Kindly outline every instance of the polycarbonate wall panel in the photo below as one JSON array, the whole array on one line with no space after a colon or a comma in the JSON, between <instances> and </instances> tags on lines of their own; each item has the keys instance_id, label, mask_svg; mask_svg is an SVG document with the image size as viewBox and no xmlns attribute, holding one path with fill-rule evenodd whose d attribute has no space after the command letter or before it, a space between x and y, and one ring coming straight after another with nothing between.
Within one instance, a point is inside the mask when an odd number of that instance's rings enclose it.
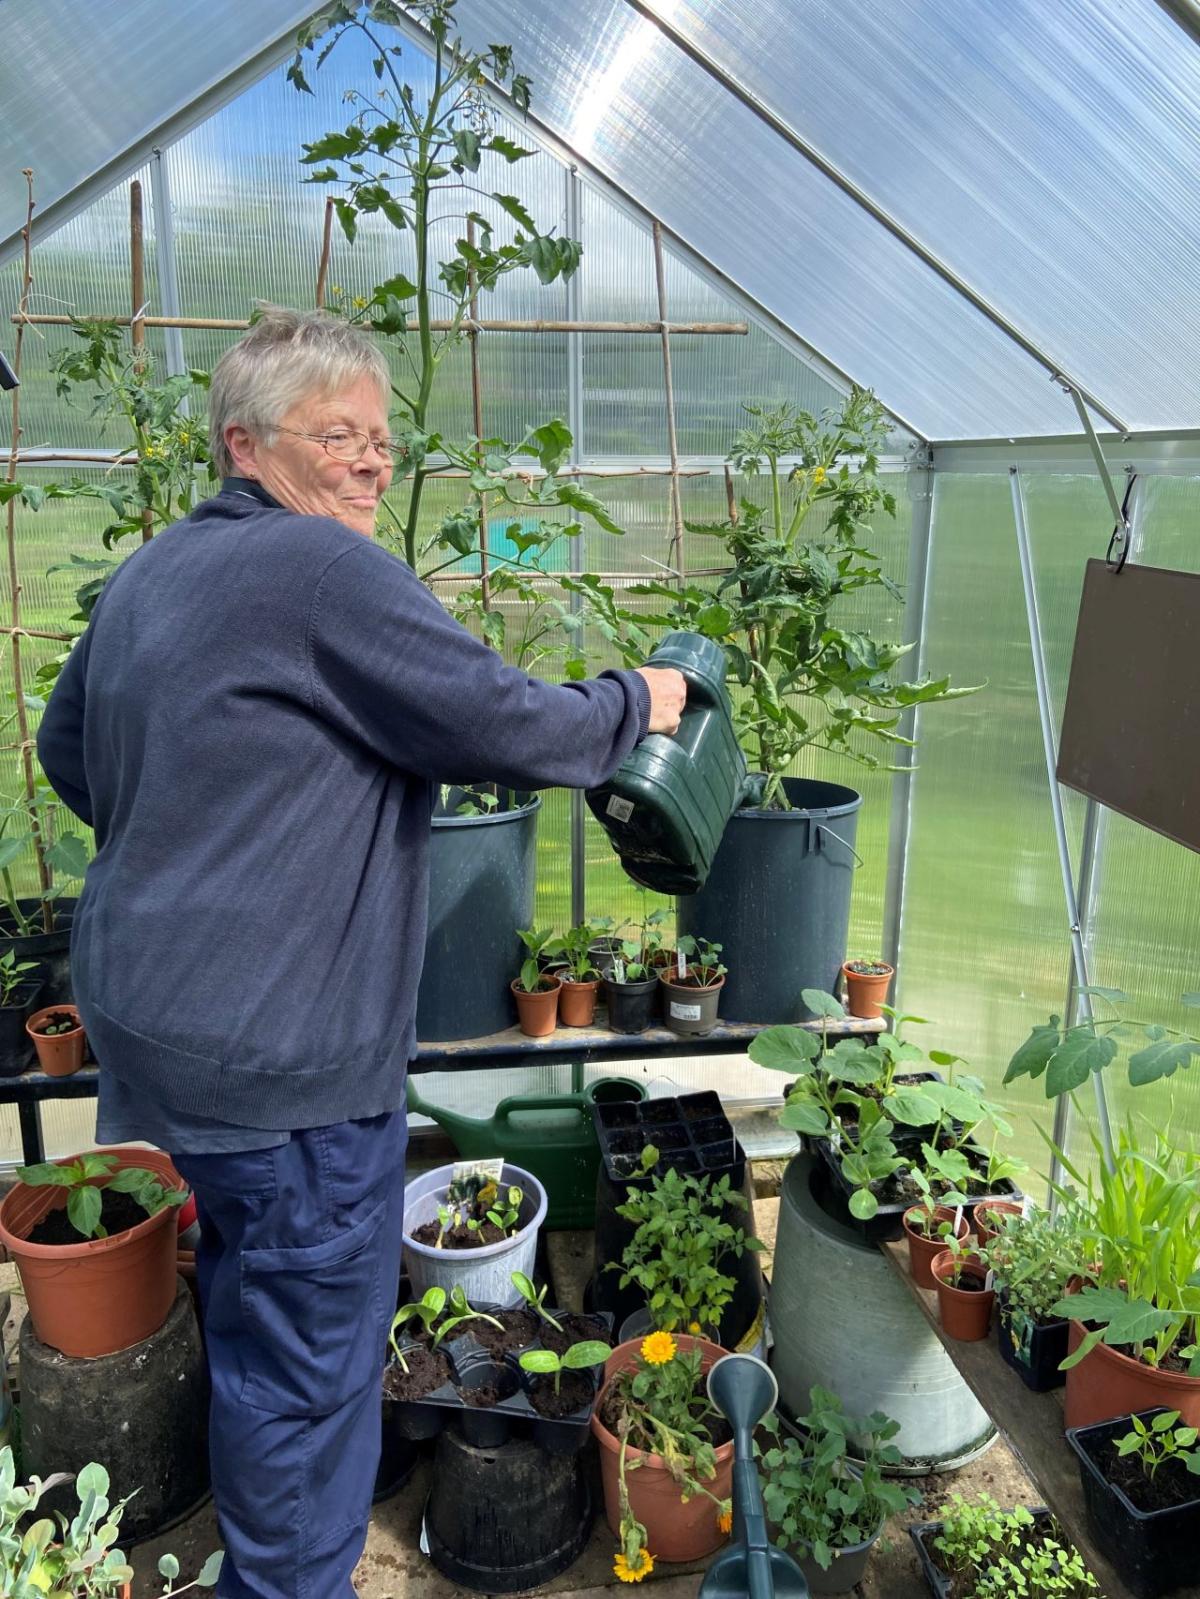
<instances>
[{"instance_id":1,"label":"polycarbonate wall panel","mask_svg":"<svg viewBox=\"0 0 1200 1599\"><path fill-rule=\"evenodd\" d=\"M545 0L465 0L458 13L470 44L501 38L514 42L518 65L534 79L534 110L562 139L840 368L870 387L917 431L933 438L1062 431L1072 425L1073 407L1033 362L740 103L722 94L707 75L621 0L569 8Z\"/></svg>"},{"instance_id":2,"label":"polycarbonate wall panel","mask_svg":"<svg viewBox=\"0 0 1200 1599\"><path fill-rule=\"evenodd\" d=\"M1200 135L1200 51L1156 0L956 0L898 0L884 7L875 0L773 0L748 6L725 0L650 0L654 9L715 60L1134 426L1166 427L1193 423L1200 322L1194 287L1200 264L1200 209L1194 179L1194 155Z\"/></svg>"},{"instance_id":3,"label":"polycarbonate wall panel","mask_svg":"<svg viewBox=\"0 0 1200 1599\"><path fill-rule=\"evenodd\" d=\"M1035 1023L1062 1012L1068 983L1070 947L1033 678L1009 480L1007 475L937 477L926 618L926 657L932 674L951 673L958 684L987 684L977 695L922 711L898 986L904 1009L930 1019L933 1025L914 1030L924 1047L941 1047L965 1057L990 1086L998 1089L1010 1056ZM1026 478L1026 504L1056 722L1061 714L1085 561L1106 546L1112 516L1095 477ZM1001 1094L1016 1116L1018 1149L1044 1169L1044 1147L1033 1129L1032 1116L1049 1131L1053 1117L1041 1086L1024 1080ZM1077 863L1084 801L1064 790L1072 855Z\"/></svg>"}]
</instances>

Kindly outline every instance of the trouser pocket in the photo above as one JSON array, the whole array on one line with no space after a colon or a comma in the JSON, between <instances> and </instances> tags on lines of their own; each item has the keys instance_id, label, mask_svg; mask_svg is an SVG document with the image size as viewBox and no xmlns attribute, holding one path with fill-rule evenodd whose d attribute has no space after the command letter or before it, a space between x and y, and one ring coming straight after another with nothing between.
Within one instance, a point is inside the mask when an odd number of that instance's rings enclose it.
<instances>
[{"instance_id":1,"label":"trouser pocket","mask_svg":"<svg viewBox=\"0 0 1200 1599\"><path fill-rule=\"evenodd\" d=\"M331 1413L370 1382L380 1382L384 1306L380 1280L387 1203L383 1201L354 1226L321 1243L299 1247L244 1249L240 1261L240 1293L244 1332L242 1400L276 1414L317 1416Z\"/></svg>"}]
</instances>

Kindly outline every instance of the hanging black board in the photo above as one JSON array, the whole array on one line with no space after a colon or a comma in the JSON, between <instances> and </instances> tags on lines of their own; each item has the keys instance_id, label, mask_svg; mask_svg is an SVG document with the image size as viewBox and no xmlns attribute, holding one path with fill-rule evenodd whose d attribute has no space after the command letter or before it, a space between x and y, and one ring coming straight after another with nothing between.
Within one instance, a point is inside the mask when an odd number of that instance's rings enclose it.
<instances>
[{"instance_id":1,"label":"hanging black board","mask_svg":"<svg viewBox=\"0 0 1200 1599\"><path fill-rule=\"evenodd\" d=\"M1200 574L1128 564L1114 575L1100 559L1087 562L1059 751L1058 776L1062 783L1194 850L1200 850Z\"/></svg>"}]
</instances>

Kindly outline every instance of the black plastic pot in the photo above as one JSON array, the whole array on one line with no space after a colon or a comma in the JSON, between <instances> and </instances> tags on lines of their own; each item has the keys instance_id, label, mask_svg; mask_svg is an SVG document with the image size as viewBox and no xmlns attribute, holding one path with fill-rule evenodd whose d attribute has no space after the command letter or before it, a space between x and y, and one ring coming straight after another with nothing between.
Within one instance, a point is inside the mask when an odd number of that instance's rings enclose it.
<instances>
[{"instance_id":1,"label":"black plastic pot","mask_svg":"<svg viewBox=\"0 0 1200 1599\"><path fill-rule=\"evenodd\" d=\"M0 1077L13 1077L19 1075L33 1063L36 1049L24 1027L28 1018L42 1004L43 984L37 982L24 985L13 996L16 1004L0 1007Z\"/></svg>"},{"instance_id":2,"label":"black plastic pot","mask_svg":"<svg viewBox=\"0 0 1200 1599\"><path fill-rule=\"evenodd\" d=\"M952 1599L955 1584L938 1562L937 1553L933 1546L933 1539L941 1532L943 1524L940 1520L911 1525L908 1530L916 1551L926 1584L936 1599ZM1044 1505L1031 1510L1035 1523L1041 1522L1048 1528L1054 1524L1053 1513Z\"/></svg>"},{"instance_id":3,"label":"black plastic pot","mask_svg":"<svg viewBox=\"0 0 1200 1599\"><path fill-rule=\"evenodd\" d=\"M822 1173L812 1191L823 1209L835 1220L856 1230L867 1245L896 1241L903 1237L903 1215L914 1203L913 1198L879 1205L875 1215L864 1221L851 1214L848 1203L855 1189L845 1178L841 1170L840 1158L829 1138L811 1140L812 1147L819 1156ZM962 1208L970 1226L976 1205L995 1199L1021 1199L1021 1191L1006 1178L991 1192L974 1196L970 1204ZM968 1145L964 1147L986 1158L986 1153Z\"/></svg>"},{"instance_id":4,"label":"black plastic pot","mask_svg":"<svg viewBox=\"0 0 1200 1599\"><path fill-rule=\"evenodd\" d=\"M1105 1464L1116 1457L1114 1441L1133 1430L1127 1414L1083 1428L1068 1429L1066 1439L1078 1459L1088 1527L1098 1548L1108 1558L1134 1599L1151 1599L1196 1582L1197 1541L1200 1537L1200 1480L1196 1484L1196 1498L1178 1506L1152 1511L1139 1510L1120 1487L1106 1480ZM1161 1407L1140 1413L1140 1419L1148 1425L1162 1411Z\"/></svg>"},{"instance_id":5,"label":"black plastic pot","mask_svg":"<svg viewBox=\"0 0 1200 1599\"><path fill-rule=\"evenodd\" d=\"M721 962L729 968L721 1008L725 1020L769 1024L798 1022L810 1018L800 994L805 987L834 993L846 953L855 862L855 833L862 796L848 786L791 778L783 785L794 808L790 811L739 810L730 818L703 890L677 899L678 931L722 944Z\"/></svg>"},{"instance_id":6,"label":"black plastic pot","mask_svg":"<svg viewBox=\"0 0 1200 1599\"><path fill-rule=\"evenodd\" d=\"M43 985L42 1005L47 1006L74 1002L70 968L70 948L71 926L77 901L71 897L52 900L55 931L16 935L12 918L7 909L0 909L0 957L11 949L18 961L37 961L39 968L37 978ZM18 899L17 904L23 916L41 926L41 901L35 898Z\"/></svg>"},{"instance_id":7,"label":"black plastic pot","mask_svg":"<svg viewBox=\"0 0 1200 1599\"><path fill-rule=\"evenodd\" d=\"M444 814L434 814L431 839L429 917L416 1017L417 1035L422 1042L477 1038L507 1029L516 1019L509 983L521 965L523 946L516 929L530 927L534 911L537 815L542 799L501 790L500 806L517 806L477 816L454 815L462 790L450 792Z\"/></svg>"},{"instance_id":8,"label":"black plastic pot","mask_svg":"<svg viewBox=\"0 0 1200 1599\"><path fill-rule=\"evenodd\" d=\"M372 1500L376 1503L393 1496L408 1483L420 1459L421 1453L419 1444L408 1439L396 1425L397 1402L385 1399L382 1406L382 1430L381 1453Z\"/></svg>"},{"instance_id":9,"label":"black plastic pot","mask_svg":"<svg viewBox=\"0 0 1200 1599\"><path fill-rule=\"evenodd\" d=\"M432 1563L441 1574L459 1586L480 1593L512 1593L537 1588L570 1568L589 1542L595 1503L579 1457L548 1454L531 1441L513 1441L495 1449L478 1449L450 1430L438 1439L425 1515L425 1528Z\"/></svg>"},{"instance_id":10,"label":"black plastic pot","mask_svg":"<svg viewBox=\"0 0 1200 1599\"><path fill-rule=\"evenodd\" d=\"M626 1034L641 1033L654 1024L658 1014L658 981L655 976L643 982L617 983L606 977L602 981L602 989L607 1007L608 1025L611 1031Z\"/></svg>"},{"instance_id":11,"label":"black plastic pot","mask_svg":"<svg viewBox=\"0 0 1200 1599\"><path fill-rule=\"evenodd\" d=\"M606 979L611 975L615 958L621 954L624 940L614 935L604 935L591 942L588 947L588 954L599 976Z\"/></svg>"},{"instance_id":12,"label":"black plastic pot","mask_svg":"<svg viewBox=\"0 0 1200 1599\"><path fill-rule=\"evenodd\" d=\"M1028 1388L1039 1393L1051 1391L1065 1383L1066 1374L1058 1369L1068 1352L1069 1321L1061 1319L1042 1324L1032 1322L1020 1312L1015 1316L1007 1309L1002 1292L998 1295L997 1336L1001 1356L1019 1376Z\"/></svg>"}]
</instances>

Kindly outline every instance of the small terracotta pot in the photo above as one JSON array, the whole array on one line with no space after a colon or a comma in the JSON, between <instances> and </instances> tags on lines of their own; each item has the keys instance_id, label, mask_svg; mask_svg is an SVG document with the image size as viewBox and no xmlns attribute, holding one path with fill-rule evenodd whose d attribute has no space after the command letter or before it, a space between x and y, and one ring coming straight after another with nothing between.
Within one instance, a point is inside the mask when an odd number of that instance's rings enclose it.
<instances>
[{"instance_id":1,"label":"small terracotta pot","mask_svg":"<svg viewBox=\"0 0 1200 1599\"><path fill-rule=\"evenodd\" d=\"M702 1559L715 1551L729 1537L718 1528L716 1507L706 1494L698 1494L686 1502L661 1457L631 1448L626 1453L626 1484L633 1516L646 1527L648 1549L656 1561L678 1562ZM620 1522L619 1481L620 1441L599 1420L607 1387L615 1375L636 1365L643 1339L639 1338L620 1344L605 1362L604 1379L591 1420L591 1429L599 1444L606 1515L611 1530L617 1534ZM703 1485L717 1499L731 1498L734 1445L732 1440L716 1449L716 1475ZM700 1350L702 1369L706 1372L728 1352L709 1341L677 1333L675 1340L681 1351ZM628 1469L634 1460L640 1462L634 1470Z\"/></svg>"},{"instance_id":2,"label":"small terracotta pot","mask_svg":"<svg viewBox=\"0 0 1200 1599\"><path fill-rule=\"evenodd\" d=\"M845 981L846 1003L850 1015L859 1018L876 1018L882 1015L882 1006L886 1002L889 986L894 975L894 969L888 964L886 973L875 975L862 974L850 970L849 965L843 964L842 973ZM887 963L878 962L881 966Z\"/></svg>"},{"instance_id":3,"label":"small terracotta pot","mask_svg":"<svg viewBox=\"0 0 1200 1599\"><path fill-rule=\"evenodd\" d=\"M931 1271L932 1261L945 1251L945 1241L940 1235L929 1238L911 1225L909 1218L918 1213L918 1207L913 1207L903 1215L903 1225L908 1244L911 1273L914 1282L923 1289L932 1290L936 1287ZM955 1211L949 1207L939 1206L935 1213L935 1221L940 1222L955 1223ZM959 1213L954 1235L960 1240L968 1237L969 1229L965 1216Z\"/></svg>"},{"instance_id":4,"label":"small terracotta pot","mask_svg":"<svg viewBox=\"0 0 1200 1599\"><path fill-rule=\"evenodd\" d=\"M592 1025L596 1008L599 980L564 980L559 994L558 1020L564 1026L584 1027Z\"/></svg>"},{"instance_id":5,"label":"small terracotta pot","mask_svg":"<svg viewBox=\"0 0 1200 1599\"><path fill-rule=\"evenodd\" d=\"M1067 1370L1064 1400L1064 1421L1067 1428L1088 1426L1097 1422L1162 1406L1179 1412L1184 1426L1200 1426L1200 1378L1159 1370L1100 1343L1077 1365ZM1074 1353L1086 1334L1082 1322L1072 1319L1068 1329L1068 1354Z\"/></svg>"},{"instance_id":6,"label":"small terracotta pot","mask_svg":"<svg viewBox=\"0 0 1200 1599\"><path fill-rule=\"evenodd\" d=\"M563 987L561 976L549 973L543 975L538 991L530 993L524 990L516 979L510 986L516 1002L520 1030L528 1036L537 1037L549 1036L555 1030L560 993Z\"/></svg>"},{"instance_id":7,"label":"small terracotta pot","mask_svg":"<svg viewBox=\"0 0 1200 1599\"><path fill-rule=\"evenodd\" d=\"M0 1237L18 1268L34 1330L43 1343L70 1356L95 1358L129 1348L154 1334L164 1323L175 1299L177 1260L176 1210L167 1207L127 1230L101 1239L81 1239L77 1244L53 1245L31 1243L28 1234L51 1210L65 1208L68 1193L61 1187L34 1187L18 1182L0 1204ZM117 1158L113 1171L135 1167L152 1170L165 1187L185 1187L166 1154L147 1149L113 1148L104 1152ZM100 1177L92 1185L104 1186Z\"/></svg>"},{"instance_id":8,"label":"small terracotta pot","mask_svg":"<svg viewBox=\"0 0 1200 1599\"><path fill-rule=\"evenodd\" d=\"M975 1206L973 1214L974 1230L981 1246L991 1243L999 1234L1000 1228L991 1224L990 1219L993 1216L1023 1216L1024 1208L1021 1202L995 1199L986 1200Z\"/></svg>"},{"instance_id":9,"label":"small terracotta pot","mask_svg":"<svg viewBox=\"0 0 1200 1599\"><path fill-rule=\"evenodd\" d=\"M44 1008L34 1013L26 1023L26 1031L32 1039L37 1052L39 1065L46 1075L59 1077L72 1075L80 1069L84 1062L86 1036L78 1010L73 1004L64 1003ZM78 1025L73 1031L48 1037L35 1029L55 1013L68 1013L74 1016Z\"/></svg>"},{"instance_id":10,"label":"small terracotta pot","mask_svg":"<svg viewBox=\"0 0 1200 1599\"><path fill-rule=\"evenodd\" d=\"M940 1319L944 1330L950 1338L965 1342L982 1341L988 1336L995 1299L994 1290L973 1291L956 1288L948 1280L955 1266L954 1256L947 1250L934 1257L931 1269L938 1297ZM987 1278L982 1264L973 1263L969 1257L962 1270L981 1283Z\"/></svg>"}]
</instances>

